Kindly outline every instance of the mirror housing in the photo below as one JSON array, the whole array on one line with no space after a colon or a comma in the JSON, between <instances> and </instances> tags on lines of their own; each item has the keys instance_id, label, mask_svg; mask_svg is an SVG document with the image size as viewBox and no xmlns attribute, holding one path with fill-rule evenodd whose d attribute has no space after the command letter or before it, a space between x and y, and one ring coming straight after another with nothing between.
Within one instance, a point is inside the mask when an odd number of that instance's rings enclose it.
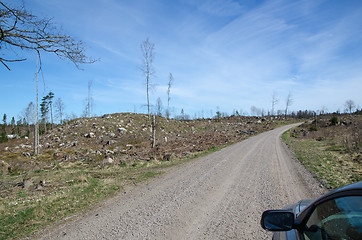
<instances>
[{"instance_id":1,"label":"mirror housing","mask_svg":"<svg viewBox=\"0 0 362 240\"><path fill-rule=\"evenodd\" d=\"M261 225L265 230L272 231L287 231L292 230L295 224L294 217L294 213L290 211L284 210L267 210L269 211L265 211L262 215L261 221Z\"/></svg>"}]
</instances>

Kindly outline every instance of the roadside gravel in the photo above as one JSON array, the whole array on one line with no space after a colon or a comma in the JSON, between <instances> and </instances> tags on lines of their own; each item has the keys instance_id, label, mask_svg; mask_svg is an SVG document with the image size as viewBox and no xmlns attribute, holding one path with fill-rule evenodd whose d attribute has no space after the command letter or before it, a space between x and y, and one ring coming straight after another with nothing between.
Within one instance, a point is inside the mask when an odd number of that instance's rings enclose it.
<instances>
[{"instance_id":1,"label":"roadside gravel","mask_svg":"<svg viewBox=\"0 0 362 240\"><path fill-rule=\"evenodd\" d=\"M263 133L204 157L171 170L167 173L117 196L102 206L48 231L44 231L39 239L267 239L272 235L261 229L260 224L260 216L264 210L279 208L303 198L315 198L326 192L301 165L297 162L284 144L280 141L281 134L289 128L296 124L282 127Z\"/></svg>"}]
</instances>

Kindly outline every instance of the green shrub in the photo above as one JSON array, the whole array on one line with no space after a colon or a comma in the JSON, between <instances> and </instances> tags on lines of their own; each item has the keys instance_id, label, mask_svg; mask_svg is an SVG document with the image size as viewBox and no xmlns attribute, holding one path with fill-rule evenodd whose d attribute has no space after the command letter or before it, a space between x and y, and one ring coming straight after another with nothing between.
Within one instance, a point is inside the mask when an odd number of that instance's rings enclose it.
<instances>
[{"instance_id":1,"label":"green shrub","mask_svg":"<svg viewBox=\"0 0 362 240\"><path fill-rule=\"evenodd\" d=\"M331 126L332 124L333 126L338 124L338 119L335 115L331 117L333 118L330 119Z\"/></svg>"},{"instance_id":2,"label":"green shrub","mask_svg":"<svg viewBox=\"0 0 362 240\"><path fill-rule=\"evenodd\" d=\"M311 131L318 131L317 127L315 125L311 125L309 129Z\"/></svg>"}]
</instances>

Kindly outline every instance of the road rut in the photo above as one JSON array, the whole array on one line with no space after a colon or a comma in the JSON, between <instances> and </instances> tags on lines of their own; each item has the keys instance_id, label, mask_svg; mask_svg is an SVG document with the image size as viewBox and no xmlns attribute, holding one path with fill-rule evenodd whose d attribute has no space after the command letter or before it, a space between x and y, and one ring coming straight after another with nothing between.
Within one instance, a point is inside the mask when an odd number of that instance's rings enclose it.
<instances>
[{"instance_id":1,"label":"road rut","mask_svg":"<svg viewBox=\"0 0 362 240\"><path fill-rule=\"evenodd\" d=\"M296 124L278 128L255 136L192 162L187 163L163 175L114 198L105 206L91 211L82 217L66 223L50 231L44 233L41 239L266 239L272 235L260 228L260 216L264 210L279 208L303 198L315 198L325 191L300 164L296 162L280 138L282 133Z\"/></svg>"}]
</instances>

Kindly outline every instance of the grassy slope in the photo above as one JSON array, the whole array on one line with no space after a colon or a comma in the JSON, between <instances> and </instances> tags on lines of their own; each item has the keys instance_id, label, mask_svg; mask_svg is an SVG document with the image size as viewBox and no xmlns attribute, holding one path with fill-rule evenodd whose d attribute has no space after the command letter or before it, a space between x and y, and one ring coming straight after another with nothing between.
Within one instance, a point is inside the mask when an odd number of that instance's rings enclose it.
<instances>
[{"instance_id":1,"label":"grassy slope","mask_svg":"<svg viewBox=\"0 0 362 240\"><path fill-rule=\"evenodd\" d=\"M32 178L34 180L45 180L46 189L50 189L54 192L21 190L15 195L2 196L0 200L0 239L18 239L28 235L32 232L75 214L77 212L85 210L90 206L114 195L123 189L127 185L136 184L163 173L163 169L183 163L204 155L220 150L223 146L219 146L187 157L183 159L174 159L170 161L152 161L146 162L140 161L129 165L125 164L121 167L117 166L108 166L100 168L94 168L94 166L87 166L80 161L76 162L71 162L62 166L56 166L54 171L37 171ZM22 179L18 175L6 177ZM15 179L6 179L11 182L18 181Z\"/></svg>"},{"instance_id":2,"label":"grassy slope","mask_svg":"<svg viewBox=\"0 0 362 240\"><path fill-rule=\"evenodd\" d=\"M326 130L319 128L320 132L312 137L300 137L299 133L303 126L293 130L289 130L283 134L283 139L289 146L301 163L309 169L319 181L329 189L333 189L355 182L362 181L362 167L360 147L356 148L350 147L345 144L342 144L339 138L342 133L337 129L328 132L328 137L321 137Z\"/></svg>"}]
</instances>

